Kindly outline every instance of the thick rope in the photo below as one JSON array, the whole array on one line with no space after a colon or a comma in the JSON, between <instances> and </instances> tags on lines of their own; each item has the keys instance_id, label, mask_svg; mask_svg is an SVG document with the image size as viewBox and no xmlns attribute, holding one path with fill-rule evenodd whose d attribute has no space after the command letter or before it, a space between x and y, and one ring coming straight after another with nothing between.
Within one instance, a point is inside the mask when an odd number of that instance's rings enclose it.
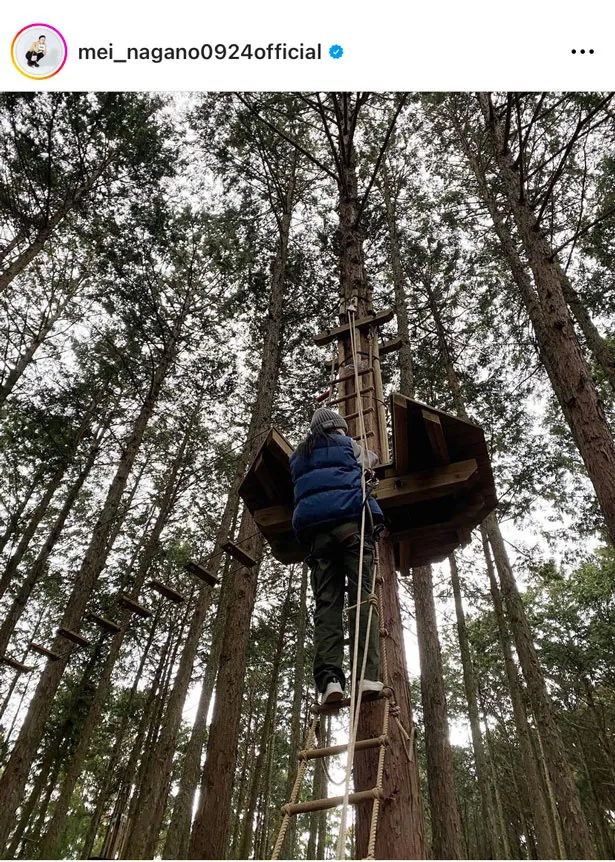
<instances>
[{"instance_id":1,"label":"thick rope","mask_svg":"<svg viewBox=\"0 0 615 862\"><path fill-rule=\"evenodd\" d=\"M284 815L272 855L272 860L278 860L286 834L290 821L291 815L288 811L286 806L283 807ZM301 758L296 777L288 804L291 805L296 803L300 789L307 766L307 758ZM304 747L306 750L312 747L314 742L318 725L321 718L317 713L311 721Z\"/></svg>"},{"instance_id":2,"label":"thick rope","mask_svg":"<svg viewBox=\"0 0 615 862\"><path fill-rule=\"evenodd\" d=\"M362 687L364 682L370 631L374 605L370 602L362 659L358 695L356 677L358 662L359 641L361 620L360 613L362 590L362 581L367 500L366 475L366 462L361 467L362 510L358 574L357 583L357 600L355 614L355 630L351 682L350 713L350 734L347 755L345 782L340 829L337 846L337 859L345 859L344 841L345 842L350 785L361 703ZM367 460L367 436L365 427L359 377L357 343L355 325L355 310L349 306L348 312L350 340L355 383L355 393L361 440ZM374 593L376 569L374 565L374 580L371 586L371 592Z\"/></svg>"}]
</instances>

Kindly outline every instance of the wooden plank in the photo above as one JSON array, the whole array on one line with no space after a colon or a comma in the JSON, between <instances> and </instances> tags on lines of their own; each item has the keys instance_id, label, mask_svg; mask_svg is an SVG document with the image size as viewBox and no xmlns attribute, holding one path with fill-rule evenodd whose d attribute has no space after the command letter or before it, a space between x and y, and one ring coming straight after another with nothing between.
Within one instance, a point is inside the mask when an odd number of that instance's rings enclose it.
<instances>
[{"instance_id":1,"label":"wooden plank","mask_svg":"<svg viewBox=\"0 0 615 862\"><path fill-rule=\"evenodd\" d=\"M371 494L380 504L383 508L404 505L449 495L463 489L470 488L478 481L478 466L475 459L468 460L417 473L383 479Z\"/></svg>"},{"instance_id":2,"label":"wooden plank","mask_svg":"<svg viewBox=\"0 0 615 862\"><path fill-rule=\"evenodd\" d=\"M257 510L252 514L257 527L267 536L268 533L280 533L292 530L292 518L293 512L288 506L278 505Z\"/></svg>"},{"instance_id":3,"label":"wooden plank","mask_svg":"<svg viewBox=\"0 0 615 862\"><path fill-rule=\"evenodd\" d=\"M23 663L13 659L8 656L4 655L0 655L0 662L6 664L16 670L20 673L29 673L34 670L34 666L28 666Z\"/></svg>"},{"instance_id":4,"label":"wooden plank","mask_svg":"<svg viewBox=\"0 0 615 862\"><path fill-rule=\"evenodd\" d=\"M437 414L431 411L423 409L422 414L423 419L434 458L436 464L441 465L450 463L450 458L446 441L440 419Z\"/></svg>"},{"instance_id":5,"label":"wooden plank","mask_svg":"<svg viewBox=\"0 0 615 862\"><path fill-rule=\"evenodd\" d=\"M34 642L29 643L29 649L47 658L52 661L58 660L61 658L60 654L48 649L42 645Z\"/></svg>"},{"instance_id":6,"label":"wooden plank","mask_svg":"<svg viewBox=\"0 0 615 862\"><path fill-rule=\"evenodd\" d=\"M160 581L152 579L148 583L149 586L164 597L178 604L184 602L185 600L184 596L172 588Z\"/></svg>"},{"instance_id":7,"label":"wooden plank","mask_svg":"<svg viewBox=\"0 0 615 862\"><path fill-rule=\"evenodd\" d=\"M390 353L400 350L403 345L403 340L401 337L397 337L384 342L379 344L379 356L381 357Z\"/></svg>"},{"instance_id":8,"label":"wooden plank","mask_svg":"<svg viewBox=\"0 0 615 862\"><path fill-rule=\"evenodd\" d=\"M482 513L487 509L484 501L481 497L481 502L466 506L462 500L459 506L459 510L448 520L442 522L407 528L391 532L390 536L393 541L398 541L402 539L407 539L417 541L433 541L440 533L444 534L452 530L456 533L457 529L469 529L469 522L477 526L483 518Z\"/></svg>"},{"instance_id":9,"label":"wooden plank","mask_svg":"<svg viewBox=\"0 0 615 862\"><path fill-rule=\"evenodd\" d=\"M292 804L288 803L282 807L282 812L290 815L325 810L337 807L343 804L344 800L344 796L312 800L305 802ZM385 794L381 788L374 788L372 789L349 794L347 800L349 804L354 805L366 800L383 799Z\"/></svg>"},{"instance_id":10,"label":"wooden plank","mask_svg":"<svg viewBox=\"0 0 615 862\"><path fill-rule=\"evenodd\" d=\"M250 568L256 565L256 560L246 551L231 541L229 541L222 545L222 550L227 553L243 565Z\"/></svg>"},{"instance_id":11,"label":"wooden plank","mask_svg":"<svg viewBox=\"0 0 615 862\"><path fill-rule=\"evenodd\" d=\"M362 441L363 437L363 435L359 434L354 436L350 439L352 439L358 442ZM370 431L366 431L365 436L367 438L374 436L375 432L372 430L368 430Z\"/></svg>"},{"instance_id":12,"label":"wooden plank","mask_svg":"<svg viewBox=\"0 0 615 862\"><path fill-rule=\"evenodd\" d=\"M428 499L434 499L473 487L478 478L477 463L474 459L464 461L420 473L394 477L381 480L378 486L372 491L372 495L384 509L402 506ZM253 514L256 524L266 536L290 532L292 528L292 510L288 506L278 505L256 510Z\"/></svg>"},{"instance_id":13,"label":"wooden plank","mask_svg":"<svg viewBox=\"0 0 615 862\"><path fill-rule=\"evenodd\" d=\"M106 618L97 615L93 613L89 613L86 618L94 623L104 630L111 634L118 634L121 630L121 626L114 622Z\"/></svg>"},{"instance_id":14,"label":"wooden plank","mask_svg":"<svg viewBox=\"0 0 615 862\"><path fill-rule=\"evenodd\" d=\"M390 308L382 311L369 317L355 319L354 324L359 330L367 328L373 325L380 326L390 321L394 316L394 309ZM350 329L349 323L327 330L316 335L313 339L315 344L319 346L323 346L348 334Z\"/></svg>"},{"instance_id":15,"label":"wooden plank","mask_svg":"<svg viewBox=\"0 0 615 862\"><path fill-rule=\"evenodd\" d=\"M298 759L303 760L318 759L331 756L335 756L348 750L348 743L338 745L320 748L300 750L298 754ZM388 745L389 741L387 735L355 741L355 750L365 750L382 746Z\"/></svg>"},{"instance_id":16,"label":"wooden plank","mask_svg":"<svg viewBox=\"0 0 615 862\"><path fill-rule=\"evenodd\" d=\"M344 415L344 419L348 422L358 418L359 415L359 411L353 413L348 415ZM375 407L370 407L362 410L364 416L375 413Z\"/></svg>"},{"instance_id":17,"label":"wooden plank","mask_svg":"<svg viewBox=\"0 0 615 862\"><path fill-rule=\"evenodd\" d=\"M71 641L77 645L83 647L90 646L91 642L84 636L79 633L72 630L61 627L57 628L57 635Z\"/></svg>"},{"instance_id":18,"label":"wooden plank","mask_svg":"<svg viewBox=\"0 0 615 862\"><path fill-rule=\"evenodd\" d=\"M150 610L140 604L128 596L121 594L118 602L133 613L135 613L143 618L149 618L154 614Z\"/></svg>"},{"instance_id":19,"label":"wooden plank","mask_svg":"<svg viewBox=\"0 0 615 862\"><path fill-rule=\"evenodd\" d=\"M355 375L353 370L349 370L349 372L343 376L339 376L330 383L330 387L339 385L339 384L351 382L355 380ZM368 374L373 374L375 370L371 367L369 368L362 369L357 372L357 377L362 377Z\"/></svg>"},{"instance_id":20,"label":"wooden plank","mask_svg":"<svg viewBox=\"0 0 615 862\"><path fill-rule=\"evenodd\" d=\"M352 392L352 393L341 396L335 399L328 402L327 406L330 407L346 401L352 398L356 398L356 392ZM363 396L375 391L375 386L370 386L360 390L360 395Z\"/></svg>"},{"instance_id":21,"label":"wooden plank","mask_svg":"<svg viewBox=\"0 0 615 862\"><path fill-rule=\"evenodd\" d=\"M194 576L205 582L210 586L213 587L220 583L219 579L209 571L201 564L194 561L189 561L185 564L184 569Z\"/></svg>"}]
</instances>

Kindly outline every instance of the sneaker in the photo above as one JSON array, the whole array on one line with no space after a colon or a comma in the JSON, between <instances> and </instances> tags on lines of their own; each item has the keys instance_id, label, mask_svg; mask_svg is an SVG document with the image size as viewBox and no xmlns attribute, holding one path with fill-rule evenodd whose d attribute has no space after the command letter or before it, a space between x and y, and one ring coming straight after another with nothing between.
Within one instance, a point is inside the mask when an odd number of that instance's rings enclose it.
<instances>
[{"instance_id":1,"label":"sneaker","mask_svg":"<svg viewBox=\"0 0 615 862\"><path fill-rule=\"evenodd\" d=\"M363 692L379 692L383 690L384 685L382 681L375 681L364 679L361 690L363 694Z\"/></svg>"},{"instance_id":2,"label":"sneaker","mask_svg":"<svg viewBox=\"0 0 615 862\"><path fill-rule=\"evenodd\" d=\"M338 681L330 681L327 686L322 696L321 704L331 703L342 699L343 693L342 687Z\"/></svg>"}]
</instances>

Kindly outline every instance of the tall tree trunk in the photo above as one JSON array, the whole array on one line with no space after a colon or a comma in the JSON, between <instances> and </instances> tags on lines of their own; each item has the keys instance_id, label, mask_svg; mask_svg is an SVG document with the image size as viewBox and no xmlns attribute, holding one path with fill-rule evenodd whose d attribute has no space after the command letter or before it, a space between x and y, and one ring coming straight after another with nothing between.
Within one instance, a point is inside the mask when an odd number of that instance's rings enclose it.
<instances>
[{"instance_id":1,"label":"tall tree trunk","mask_svg":"<svg viewBox=\"0 0 615 862\"><path fill-rule=\"evenodd\" d=\"M245 655L256 592L258 565L252 569L241 567L233 571L232 590L235 598L228 610L216 688L217 693L209 736L198 809L191 836L189 854L191 858L220 859L225 851L230 811L235 752L238 737L245 666ZM261 365L257 385L257 394L252 413L248 436L249 441L269 424L279 375L288 243L294 198L294 174L286 192L286 206L280 221L277 253L273 262L268 314L268 324L263 346ZM260 559L264 542L261 535L254 536L256 525L246 510L241 521L238 544L248 547L252 556Z\"/></svg>"},{"instance_id":2,"label":"tall tree trunk","mask_svg":"<svg viewBox=\"0 0 615 862\"><path fill-rule=\"evenodd\" d=\"M304 681L305 661L305 645L307 614L307 598L308 566L304 563L302 567L299 600L297 611L298 615L295 635L296 645L293 679L293 695L291 717L291 730L289 744L289 759L286 786L285 799L290 799L298 769L297 754L301 745L301 711ZM280 857L286 859L291 859L295 858L296 832L296 818L292 818L282 847Z\"/></svg>"},{"instance_id":3,"label":"tall tree trunk","mask_svg":"<svg viewBox=\"0 0 615 862\"><path fill-rule=\"evenodd\" d=\"M179 788L174 800L171 820L167 831L163 855L163 859L185 859L188 851L194 798L198 785L201 768L201 757L207 734L207 720L216 677L218 669L228 606L231 596L231 581L229 577L230 557L225 560L222 582L211 647L203 680L195 719L189 742L187 747L179 783ZM238 494L231 496L235 507L235 518L238 505Z\"/></svg>"},{"instance_id":4,"label":"tall tree trunk","mask_svg":"<svg viewBox=\"0 0 615 862\"><path fill-rule=\"evenodd\" d=\"M485 93L478 95L489 141L498 167L500 180L533 274L537 293L544 320L547 340L542 346L549 359L547 370L552 375L551 382L595 490L611 540L615 545L615 447L594 382L578 342L563 292L564 275L520 186L518 170L506 145L503 128L493 109L489 95ZM568 824L574 835L570 845L580 857L594 852L585 819L579 805L572 800L572 807L567 814Z\"/></svg>"},{"instance_id":5,"label":"tall tree trunk","mask_svg":"<svg viewBox=\"0 0 615 862\"><path fill-rule=\"evenodd\" d=\"M89 429L93 404L86 413L74 436L69 449L51 478L40 500L31 513L26 527L22 534L17 547L10 559L0 581L0 597L2 597L14 576L21 561L38 527L46 513L53 497L60 486L64 477L76 454L81 443ZM104 426L97 433L86 464L97 454L101 436L104 431ZM84 476L82 481L86 481Z\"/></svg>"},{"instance_id":6,"label":"tall tree trunk","mask_svg":"<svg viewBox=\"0 0 615 862\"><path fill-rule=\"evenodd\" d=\"M123 629L113 637L112 644L95 691L85 720L79 731L79 741L70 763L67 767L61 793L55 804L53 818L47 826L46 833L40 852L44 858L56 858L58 841L72 795L83 766L88 750L91 738L99 719L102 707L108 692L113 670L120 652L130 614L127 609L121 613L119 623ZM185 434L171 468L169 477L155 524L144 549L132 592L136 596L140 591L158 546L160 535L167 521L178 493L178 477L193 423L191 421Z\"/></svg>"},{"instance_id":7,"label":"tall tree trunk","mask_svg":"<svg viewBox=\"0 0 615 862\"><path fill-rule=\"evenodd\" d=\"M47 561L57 541L61 534L67 519L94 464L99 450L98 443L91 449L88 459L71 485L61 508L52 525L51 529L36 558L30 567L0 627L0 652L4 652L10 638L25 608L32 591L44 574Z\"/></svg>"},{"instance_id":8,"label":"tall tree trunk","mask_svg":"<svg viewBox=\"0 0 615 862\"><path fill-rule=\"evenodd\" d=\"M358 95L353 107L347 94L331 97L336 115L337 132L336 159L338 166L340 278L340 298L345 308L353 301L356 305L356 315L359 319L372 311L372 299L364 264L363 248L364 236L361 224L361 206L359 202L356 155L353 140L357 117L367 96ZM396 723L390 727L390 740L383 782L384 799L381 805L375 855L379 858L424 858L425 850L423 816L416 758L407 759ZM410 734L413 724L392 542L385 539L380 542L380 572L383 578L382 591L383 619L373 621L388 633L384 642L389 670L389 682L395 693L401 723ZM376 787L377 761L373 751L356 751L354 759L354 781L356 791ZM360 707L357 738L378 737L382 731L383 703L365 702ZM371 805L360 805L357 811L357 853L362 857L366 852L370 833ZM366 429L374 433L369 439L369 446L381 457L385 430L379 427L382 419L377 410L377 421L366 420ZM339 343L340 360L350 360L352 356L350 339L348 335ZM370 342L363 335L359 340L361 349L370 355ZM356 396L347 403L347 413L358 410ZM374 367L374 380L379 381L379 369Z\"/></svg>"},{"instance_id":9,"label":"tall tree trunk","mask_svg":"<svg viewBox=\"0 0 615 862\"><path fill-rule=\"evenodd\" d=\"M521 598L518 591L497 521L491 514L485 521L485 527L493 553L510 622L530 701L544 749L547 767L557 800L557 804L566 834L568 851L572 858L592 858L595 853L590 833L580 801L578 790L566 754L566 750L556 721L553 707L546 686Z\"/></svg>"},{"instance_id":10,"label":"tall tree trunk","mask_svg":"<svg viewBox=\"0 0 615 862\"><path fill-rule=\"evenodd\" d=\"M174 358L176 342L182 322L178 319L164 357L153 376L150 386L130 435L123 449L115 476L109 488L103 508L95 526L92 537L61 621L61 626L68 629L78 629L92 590L105 564L108 552L107 541L114 527L122 495L141 444L144 433L155 407L162 384ZM44 731L46 721L52 706L52 701L60 683L68 658L66 652L63 657L53 662L48 662L44 669L16 744L0 781L0 847L4 847L23 793L28 774ZM52 651L61 653L65 646L65 640L58 635L52 645Z\"/></svg>"},{"instance_id":11,"label":"tall tree trunk","mask_svg":"<svg viewBox=\"0 0 615 862\"><path fill-rule=\"evenodd\" d=\"M468 709L478 786L481 803L482 823L480 830L479 852L482 858L489 858L496 855L498 849L494 839L497 833L494 815L489 801L489 777L480 727L475 673L470 650L457 565L455 555L451 554L449 559L456 615L459 645L463 671L464 687Z\"/></svg>"},{"instance_id":12,"label":"tall tree trunk","mask_svg":"<svg viewBox=\"0 0 615 862\"><path fill-rule=\"evenodd\" d=\"M454 788L452 754L450 744L441 658L437 629L431 570L430 565L413 568L413 588L416 610L416 623L421 665L421 688L424 717L424 726L432 832L432 854L437 859L457 859L461 857L460 837L461 830Z\"/></svg>"},{"instance_id":13,"label":"tall tree trunk","mask_svg":"<svg viewBox=\"0 0 615 862\"><path fill-rule=\"evenodd\" d=\"M427 767L432 829L432 851L437 858L461 858L461 827L454 786L452 757L446 708L446 699L434 600L431 566L413 568L412 575L421 671L421 687L427 755ZM406 342L406 348L399 358L401 377L400 393L414 398L414 382L405 291L395 214L390 187L385 175L384 188L394 284L398 330Z\"/></svg>"},{"instance_id":14,"label":"tall tree trunk","mask_svg":"<svg viewBox=\"0 0 615 862\"><path fill-rule=\"evenodd\" d=\"M112 149L107 155L88 179L79 187L73 188L59 205L56 211L37 232L34 238L0 274L0 294L4 293L15 277L23 271L36 257L57 228L79 203L96 185L101 177L112 163L118 158L119 149Z\"/></svg>"},{"instance_id":15,"label":"tall tree trunk","mask_svg":"<svg viewBox=\"0 0 615 862\"><path fill-rule=\"evenodd\" d=\"M514 715L524 763L524 769L541 858L554 858L555 849L552 842L546 803L540 788L536 764L532 752L526 716L518 684L516 667L511 652L498 589L489 550L486 544L486 534L484 524L481 531L492 595L499 630L500 644L504 658ZM440 311L432 286L431 281L428 277L423 281L427 292L430 310L436 329L440 348L444 361L447 378L457 412L464 420L469 418L466 408L460 382L448 341L448 337L441 318ZM525 289L533 291L521 264L517 261L521 269L520 277L525 276ZM496 517L491 515L491 522L497 524Z\"/></svg>"},{"instance_id":16,"label":"tall tree trunk","mask_svg":"<svg viewBox=\"0 0 615 862\"><path fill-rule=\"evenodd\" d=\"M267 741L272 736L277 702L277 692L280 666L284 649L286 633L286 628L289 611L291 590L291 582L290 578L287 593L280 615L278 639L272 663L270 683L267 698L267 703L261 731L261 742L253 771L245 821L240 850L240 859L247 859L251 850L253 826L253 819L249 814L255 810L262 779L262 775L268 750Z\"/></svg>"},{"instance_id":17,"label":"tall tree trunk","mask_svg":"<svg viewBox=\"0 0 615 862\"><path fill-rule=\"evenodd\" d=\"M15 364L0 387L0 406L4 403L31 362L37 350L41 346L69 303L74 298L75 290L71 290L66 298L60 302L54 311L50 311L51 299L47 309L44 313L37 332L20 355Z\"/></svg>"},{"instance_id":18,"label":"tall tree trunk","mask_svg":"<svg viewBox=\"0 0 615 862\"><path fill-rule=\"evenodd\" d=\"M516 665L513 658L500 591L497 584L490 551L486 523L481 528L483 547L501 648L503 654L514 718L522 756L527 793L531 808L537 843L539 857L545 859L559 858L556 845L553 841L547 802L542 791L536 759L533 752L526 712L518 678Z\"/></svg>"}]
</instances>

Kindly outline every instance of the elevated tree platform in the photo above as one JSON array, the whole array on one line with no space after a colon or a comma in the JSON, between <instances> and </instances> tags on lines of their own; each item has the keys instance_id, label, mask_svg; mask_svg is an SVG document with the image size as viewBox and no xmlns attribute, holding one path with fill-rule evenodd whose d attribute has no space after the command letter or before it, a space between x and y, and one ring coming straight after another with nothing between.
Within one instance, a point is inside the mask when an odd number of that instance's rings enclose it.
<instances>
[{"instance_id":1,"label":"elevated tree platform","mask_svg":"<svg viewBox=\"0 0 615 862\"><path fill-rule=\"evenodd\" d=\"M165 598L177 604L181 603L185 601L185 597L175 590L159 580L151 579L148 584L152 589Z\"/></svg>"},{"instance_id":2,"label":"elevated tree platform","mask_svg":"<svg viewBox=\"0 0 615 862\"><path fill-rule=\"evenodd\" d=\"M194 576L198 578L211 587L217 586L220 582L218 578L209 571L208 571L206 567L195 561L189 561L184 565L184 569Z\"/></svg>"},{"instance_id":3,"label":"elevated tree platform","mask_svg":"<svg viewBox=\"0 0 615 862\"><path fill-rule=\"evenodd\" d=\"M85 618L94 623L108 633L113 635L119 633L121 630L121 626L110 620L94 613L88 613Z\"/></svg>"},{"instance_id":4,"label":"elevated tree platform","mask_svg":"<svg viewBox=\"0 0 615 862\"><path fill-rule=\"evenodd\" d=\"M85 647L90 646L91 642L84 636L79 633L69 629L60 627L56 630L58 635L74 643L78 646Z\"/></svg>"},{"instance_id":5,"label":"elevated tree platform","mask_svg":"<svg viewBox=\"0 0 615 862\"><path fill-rule=\"evenodd\" d=\"M60 660L61 655L53 651L40 644L33 642L29 643L29 649L47 658L52 661Z\"/></svg>"},{"instance_id":6,"label":"elevated tree platform","mask_svg":"<svg viewBox=\"0 0 615 862\"><path fill-rule=\"evenodd\" d=\"M461 545L469 541L471 531L496 507L495 487L483 431L479 426L396 393L391 398L395 458L392 463L380 466L376 471L380 483L372 492L384 511L391 537L396 543L397 564L403 568L440 561ZM308 548L297 541L292 530L293 489L288 460L293 448L278 430L272 428L263 442L240 487L240 494L260 530L269 543L274 557L284 563L300 562L308 554Z\"/></svg>"},{"instance_id":7,"label":"elevated tree platform","mask_svg":"<svg viewBox=\"0 0 615 862\"><path fill-rule=\"evenodd\" d=\"M34 670L34 666L28 666L23 663L11 658L6 655L0 655L0 662L12 668L20 673L29 673Z\"/></svg>"}]
</instances>

